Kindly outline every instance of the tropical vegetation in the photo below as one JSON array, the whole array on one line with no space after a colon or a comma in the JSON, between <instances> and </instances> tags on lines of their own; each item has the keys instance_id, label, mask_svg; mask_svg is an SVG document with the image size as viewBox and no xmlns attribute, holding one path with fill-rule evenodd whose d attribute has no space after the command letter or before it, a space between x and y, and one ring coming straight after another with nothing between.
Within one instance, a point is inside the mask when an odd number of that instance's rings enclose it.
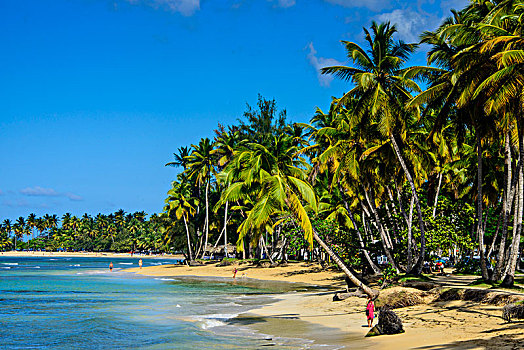
<instances>
[{"instance_id":1,"label":"tropical vegetation","mask_svg":"<svg viewBox=\"0 0 524 350\"><path fill-rule=\"evenodd\" d=\"M364 28L364 45L342 40L350 65L325 67L321 72L348 82L346 94L333 98L328 111L317 110L308 123L289 123L286 111L277 109L276 101L259 96L257 106L249 106L235 125L218 125L213 135L186 147L180 147L169 164L180 170L165 200L164 212L147 220L139 215L112 215L74 220L63 218L61 227L40 224L34 217L4 222L0 240L0 248L13 247L25 233L37 229L40 240L47 234L46 246L86 249L181 251L191 260L216 256L219 246L222 257L268 259L270 263L296 258L314 259L338 265L352 281L371 295L377 293L362 283L362 274L380 274L385 267L378 261L388 261L388 271L421 275L425 262L437 256L447 256L457 260L478 259L482 279L512 285L520 260L524 195L524 93L524 3L520 1L471 1L464 9L456 10L435 30L422 33L418 44L398 41L396 27L389 23L372 23L369 29ZM421 43L427 49L427 65L410 65L410 59Z\"/></svg>"}]
</instances>

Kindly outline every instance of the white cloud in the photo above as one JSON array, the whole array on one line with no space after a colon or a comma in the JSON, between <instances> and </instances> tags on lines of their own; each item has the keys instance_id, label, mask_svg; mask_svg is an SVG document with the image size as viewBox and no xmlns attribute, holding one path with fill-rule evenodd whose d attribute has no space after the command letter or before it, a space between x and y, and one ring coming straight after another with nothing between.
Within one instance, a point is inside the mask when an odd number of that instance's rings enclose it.
<instances>
[{"instance_id":1,"label":"white cloud","mask_svg":"<svg viewBox=\"0 0 524 350\"><path fill-rule=\"evenodd\" d=\"M396 26L400 39L410 42L419 42L419 35L425 30L434 30L440 23L442 18L436 15L423 12L417 12L411 9L397 9L387 13L382 13L376 17L378 21L383 22L388 21Z\"/></svg>"},{"instance_id":2,"label":"white cloud","mask_svg":"<svg viewBox=\"0 0 524 350\"><path fill-rule=\"evenodd\" d=\"M323 0L332 4L350 8L353 7L363 7L367 8L372 11L377 12L382 10L391 8L390 0L331 0Z\"/></svg>"},{"instance_id":3,"label":"white cloud","mask_svg":"<svg viewBox=\"0 0 524 350\"><path fill-rule=\"evenodd\" d=\"M329 86L332 80L333 80L333 76L329 75L322 75L320 70L322 68L330 66L343 65L344 63L338 61L332 58L317 57L317 52L314 47L312 42L308 44L309 52L307 58L310 64L315 68L319 82L321 86Z\"/></svg>"},{"instance_id":4,"label":"white cloud","mask_svg":"<svg viewBox=\"0 0 524 350\"><path fill-rule=\"evenodd\" d=\"M280 7L284 8L288 8L293 6L297 3L296 2L295 0L276 0L276 2L278 4L274 5ZM271 2L275 2L274 0L268 0Z\"/></svg>"},{"instance_id":5,"label":"white cloud","mask_svg":"<svg viewBox=\"0 0 524 350\"><path fill-rule=\"evenodd\" d=\"M68 193L64 193L66 194L64 195L72 201L83 201L83 197L77 195L69 192Z\"/></svg>"},{"instance_id":6,"label":"white cloud","mask_svg":"<svg viewBox=\"0 0 524 350\"><path fill-rule=\"evenodd\" d=\"M39 186L34 186L36 187L28 187L20 190L20 193L29 196L59 196L59 193L54 190L55 189L49 188L43 188Z\"/></svg>"},{"instance_id":7,"label":"white cloud","mask_svg":"<svg viewBox=\"0 0 524 350\"><path fill-rule=\"evenodd\" d=\"M173 12L178 12L185 16L191 16L200 9L200 0L125 0L132 4L144 4L148 6L152 7L156 9L161 9Z\"/></svg>"},{"instance_id":8,"label":"white cloud","mask_svg":"<svg viewBox=\"0 0 524 350\"><path fill-rule=\"evenodd\" d=\"M20 190L19 192L25 196L46 197L65 197L72 201L82 201L83 199L82 197L71 192L61 193L51 188L43 188L39 186L29 187Z\"/></svg>"}]
</instances>

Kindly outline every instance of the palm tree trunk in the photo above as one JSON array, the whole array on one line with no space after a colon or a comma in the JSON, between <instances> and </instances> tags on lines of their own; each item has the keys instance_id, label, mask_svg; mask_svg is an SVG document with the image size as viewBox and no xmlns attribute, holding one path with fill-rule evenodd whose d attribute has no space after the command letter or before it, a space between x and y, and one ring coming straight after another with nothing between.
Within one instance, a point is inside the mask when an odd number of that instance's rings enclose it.
<instances>
[{"instance_id":1,"label":"palm tree trunk","mask_svg":"<svg viewBox=\"0 0 524 350\"><path fill-rule=\"evenodd\" d=\"M206 184L205 194L206 206L206 214L205 233L205 243L202 255L203 258L205 256L208 244L209 228L209 204L208 197L209 187L210 181L208 180Z\"/></svg>"},{"instance_id":2,"label":"palm tree trunk","mask_svg":"<svg viewBox=\"0 0 524 350\"><path fill-rule=\"evenodd\" d=\"M411 271L413 267L413 261L412 232L412 220L413 216L414 200L414 195L412 195L408 219L407 243L407 271Z\"/></svg>"},{"instance_id":3,"label":"palm tree trunk","mask_svg":"<svg viewBox=\"0 0 524 350\"><path fill-rule=\"evenodd\" d=\"M394 220L391 214L388 203L386 203L388 202L384 203L384 207L385 207L389 222L392 228L394 240L396 245L398 243L398 239L400 231L396 220Z\"/></svg>"},{"instance_id":4,"label":"palm tree trunk","mask_svg":"<svg viewBox=\"0 0 524 350\"><path fill-rule=\"evenodd\" d=\"M516 230L514 227L514 233L512 241L512 246L510 258L507 265L502 285L505 286L513 286L514 282L514 277L518 262L517 259L519 255L520 245L520 238L522 230L522 217L524 209L524 173L522 165L518 171L519 182L518 180L518 204L517 221ZM519 159L521 162L524 158L524 132L522 122L519 118L517 120L519 136Z\"/></svg>"},{"instance_id":5,"label":"palm tree trunk","mask_svg":"<svg viewBox=\"0 0 524 350\"><path fill-rule=\"evenodd\" d=\"M344 199L344 204L346 207L346 209L355 229L357 233L357 235L361 249L368 263L374 272L376 274L377 274L381 273L381 271L378 267L373 261L368 251L365 247L365 245L358 227L355 219L346 201Z\"/></svg>"},{"instance_id":6,"label":"palm tree trunk","mask_svg":"<svg viewBox=\"0 0 524 350\"><path fill-rule=\"evenodd\" d=\"M313 229L313 237L319 244L328 254L332 259L353 283L357 286L366 294L375 300L378 297L379 293L378 291L372 289L366 285L355 276L349 269L336 253L322 240L315 229Z\"/></svg>"},{"instance_id":7,"label":"palm tree trunk","mask_svg":"<svg viewBox=\"0 0 524 350\"><path fill-rule=\"evenodd\" d=\"M418 214L419 225L420 231L420 238L421 244L419 257L417 262L413 268L413 271L408 271L417 275L421 274L424 260L425 256L425 244L426 246L424 224L422 214L418 197L414 182L412 177L403 158L395 138L393 134L391 134L390 137L395 153L404 171L406 177L410 185L415 202Z\"/></svg>"},{"instance_id":8,"label":"palm tree trunk","mask_svg":"<svg viewBox=\"0 0 524 350\"><path fill-rule=\"evenodd\" d=\"M477 130L476 134L477 142L477 160L478 164L477 171L477 214L477 233L481 268L482 276L483 280L489 280L489 275L487 269L485 256L484 237L483 212L483 204L482 181L483 171L482 152L480 132Z\"/></svg>"},{"instance_id":9,"label":"palm tree trunk","mask_svg":"<svg viewBox=\"0 0 524 350\"><path fill-rule=\"evenodd\" d=\"M439 174L439 178L438 185L434 201L432 216L432 218L435 218L436 214L437 207L439 194L441 187L443 173L442 170Z\"/></svg>"},{"instance_id":10,"label":"palm tree trunk","mask_svg":"<svg viewBox=\"0 0 524 350\"><path fill-rule=\"evenodd\" d=\"M373 198L370 200L368 192L364 187L364 191L366 199L369 205L371 210L375 217L375 220L379 229L379 232L381 236L384 250L389 262L396 271L399 272L399 270L395 262L394 258L387 245L387 237L386 235L380 219L376 210Z\"/></svg>"},{"instance_id":11,"label":"palm tree trunk","mask_svg":"<svg viewBox=\"0 0 524 350\"><path fill-rule=\"evenodd\" d=\"M401 213L403 216L406 222L406 225L408 225L408 217L405 212L403 206L402 201L402 197L400 191L399 191L397 186L395 185L397 195L397 199L399 203L399 206Z\"/></svg>"},{"instance_id":12,"label":"palm tree trunk","mask_svg":"<svg viewBox=\"0 0 524 350\"><path fill-rule=\"evenodd\" d=\"M498 238L500 231L500 229L502 218L500 215L499 218L497 221L497 227L494 235L493 236L492 242L488 251L486 254L486 258L488 262L495 246L496 241Z\"/></svg>"},{"instance_id":13,"label":"palm tree trunk","mask_svg":"<svg viewBox=\"0 0 524 350\"><path fill-rule=\"evenodd\" d=\"M184 219L185 229L186 227L187 240L189 255L190 262L191 261L193 261L193 259L191 245L190 234L187 222L185 215L182 215Z\"/></svg>"},{"instance_id":14,"label":"palm tree trunk","mask_svg":"<svg viewBox=\"0 0 524 350\"><path fill-rule=\"evenodd\" d=\"M508 235L508 223L511 211L513 201L509 198L512 191L512 161L511 148L510 133L507 129L505 137L505 183L503 203L503 219L501 240L499 245L499 249L497 257L497 262L492 279L497 281L501 278L503 263L505 259L506 251L506 243Z\"/></svg>"},{"instance_id":15,"label":"palm tree trunk","mask_svg":"<svg viewBox=\"0 0 524 350\"><path fill-rule=\"evenodd\" d=\"M268 251L266 243L263 235L261 235L261 239L262 247L263 248L268 259L269 259L271 264L274 264L274 262L271 256Z\"/></svg>"},{"instance_id":16,"label":"palm tree trunk","mask_svg":"<svg viewBox=\"0 0 524 350\"><path fill-rule=\"evenodd\" d=\"M227 217L228 213L228 202L227 200L225 206L224 225L224 258L228 258L227 245L227 225L228 221Z\"/></svg>"}]
</instances>

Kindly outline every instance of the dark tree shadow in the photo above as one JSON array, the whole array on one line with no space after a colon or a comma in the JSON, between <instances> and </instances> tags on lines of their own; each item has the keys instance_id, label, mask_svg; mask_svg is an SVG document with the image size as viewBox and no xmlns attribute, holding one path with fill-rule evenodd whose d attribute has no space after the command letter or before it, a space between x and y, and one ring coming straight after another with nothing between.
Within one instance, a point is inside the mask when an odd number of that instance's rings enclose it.
<instances>
[{"instance_id":1,"label":"dark tree shadow","mask_svg":"<svg viewBox=\"0 0 524 350\"><path fill-rule=\"evenodd\" d=\"M524 348L524 343L521 339L517 339L516 335L501 335L486 339L474 339L461 341L457 341L449 343L436 345L432 345L419 347L413 349L428 350L435 350L458 349L466 350L481 349L491 350L496 349L515 349L515 350Z\"/></svg>"}]
</instances>

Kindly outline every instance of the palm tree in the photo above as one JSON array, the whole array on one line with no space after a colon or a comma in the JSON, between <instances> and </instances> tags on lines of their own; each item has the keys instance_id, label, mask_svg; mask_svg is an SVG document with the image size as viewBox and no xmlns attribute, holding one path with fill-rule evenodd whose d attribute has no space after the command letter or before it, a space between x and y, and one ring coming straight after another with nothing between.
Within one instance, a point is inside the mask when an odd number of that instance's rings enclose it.
<instances>
[{"instance_id":1,"label":"palm tree","mask_svg":"<svg viewBox=\"0 0 524 350\"><path fill-rule=\"evenodd\" d=\"M27 231L26 222L24 217L20 216L16 221L14 225L13 226L15 242L14 247L15 245L15 251L17 247L17 239L19 239L23 237L23 236Z\"/></svg>"},{"instance_id":2,"label":"palm tree","mask_svg":"<svg viewBox=\"0 0 524 350\"><path fill-rule=\"evenodd\" d=\"M193 216L196 212L195 205L198 205L198 200L190 198L190 194L191 190L188 184L183 182L179 183L173 181L172 188L168 192L169 197L166 200L166 209L169 216L174 215L178 220L183 219L186 231L189 260L193 262L193 259L191 239L188 225L189 215Z\"/></svg>"},{"instance_id":3,"label":"palm tree","mask_svg":"<svg viewBox=\"0 0 524 350\"><path fill-rule=\"evenodd\" d=\"M199 187L205 184L205 208L206 212L205 225L205 242L202 256L204 256L208 245L209 229L209 190L211 182L211 178L215 173L213 155L212 151L213 147L209 138L205 138L200 141L198 145L192 145L193 151L188 158L188 177L196 183Z\"/></svg>"},{"instance_id":4,"label":"palm tree","mask_svg":"<svg viewBox=\"0 0 524 350\"><path fill-rule=\"evenodd\" d=\"M521 2L515 1L496 2L477 27L483 39L480 44L479 53L489 55L489 60L497 65L486 78L477 86L471 98L486 97L485 112L500 116L505 127L504 133L509 143L509 128L515 124L518 135L519 164L517 168L518 188L518 218L514 231L507 267L502 271L502 263L505 247L501 244L498 263L493 279L504 278L503 285L508 286L513 285L515 269L517 265L517 257L519 253L520 236L522 231L522 215L524 203L524 171L520 164L524 158L524 115L521 110L524 103L523 89L524 85L524 27L522 20L524 9ZM507 217L508 206L511 199L509 183L511 176L506 176L505 217ZM511 157L511 153L507 151L509 144L506 148L506 158ZM503 227L503 241L505 237ZM511 163L506 160L507 166Z\"/></svg>"},{"instance_id":5,"label":"palm tree","mask_svg":"<svg viewBox=\"0 0 524 350\"><path fill-rule=\"evenodd\" d=\"M184 170L187 168L188 162L188 158L190 155L190 148L188 147L182 147L178 148L178 153L173 153L175 160L166 164L165 165L165 166L169 166L176 167L181 166Z\"/></svg>"},{"instance_id":6,"label":"palm tree","mask_svg":"<svg viewBox=\"0 0 524 350\"><path fill-rule=\"evenodd\" d=\"M352 281L369 295L375 297L377 293L362 283L348 268L340 258L324 241L313 226L307 213L307 209L302 203L307 203L307 208L317 211L317 201L315 193L311 185L306 181L307 172L310 168L305 160L299 155L297 146L293 146L293 139L287 135L281 133L278 137L274 137L269 148L261 144L249 143L249 149L238 154L238 163L241 168L239 172L240 176L224 191L222 200L233 200L242 199L242 192L252 193L253 206L238 229L240 241L250 231L255 234L255 239L261 235L262 230L269 230L274 223L271 217L282 213L287 209L304 231L304 237L312 248L314 239L325 250ZM252 191L255 187L256 191Z\"/></svg>"},{"instance_id":7,"label":"palm tree","mask_svg":"<svg viewBox=\"0 0 524 350\"><path fill-rule=\"evenodd\" d=\"M33 239L34 237L34 231L33 231L36 226L36 214L32 213L31 212L28 216L27 221L27 225L29 229L33 235Z\"/></svg>"},{"instance_id":8,"label":"palm tree","mask_svg":"<svg viewBox=\"0 0 524 350\"><path fill-rule=\"evenodd\" d=\"M5 219L3 222L2 228L6 235L4 245L3 243L3 247L11 246L10 245L9 240L9 236L10 236L13 229L13 227L12 223L10 219Z\"/></svg>"},{"instance_id":9,"label":"palm tree","mask_svg":"<svg viewBox=\"0 0 524 350\"><path fill-rule=\"evenodd\" d=\"M381 133L388 138L400 165L412 190L418 214L421 243L419 258L413 272L420 274L422 269L425 253L425 243L424 226L420 204L412 173L408 166L399 143L405 130L405 123L408 112L404 110L404 106L411 97L411 91L421 92L421 88L406 74L407 70L404 65L409 56L416 48L417 44L407 44L401 41L395 42L392 37L398 30L388 22L380 24L372 21L371 32L364 28L365 38L370 48L367 52L355 42L342 41L350 57L356 67L338 66L325 67L321 70L322 74L332 74L344 80L353 82L354 87L343 96L337 103L338 108L345 106L355 96L358 100L356 111L362 111L371 121L375 120Z\"/></svg>"},{"instance_id":10,"label":"palm tree","mask_svg":"<svg viewBox=\"0 0 524 350\"><path fill-rule=\"evenodd\" d=\"M246 144L247 140L241 140L239 131L232 130L229 132L223 130L217 134L215 141L215 149L211 152L216 155L218 158L217 168L222 170L225 169L232 160L235 154ZM227 245L228 244L227 231L229 201L226 199L224 214L224 225L222 231L224 235L224 257L228 258ZM226 188L230 185L231 178L223 173L222 176L217 175L217 183L220 184ZM220 206L215 206L214 211L217 212ZM216 203L220 205L220 202Z\"/></svg>"}]
</instances>

